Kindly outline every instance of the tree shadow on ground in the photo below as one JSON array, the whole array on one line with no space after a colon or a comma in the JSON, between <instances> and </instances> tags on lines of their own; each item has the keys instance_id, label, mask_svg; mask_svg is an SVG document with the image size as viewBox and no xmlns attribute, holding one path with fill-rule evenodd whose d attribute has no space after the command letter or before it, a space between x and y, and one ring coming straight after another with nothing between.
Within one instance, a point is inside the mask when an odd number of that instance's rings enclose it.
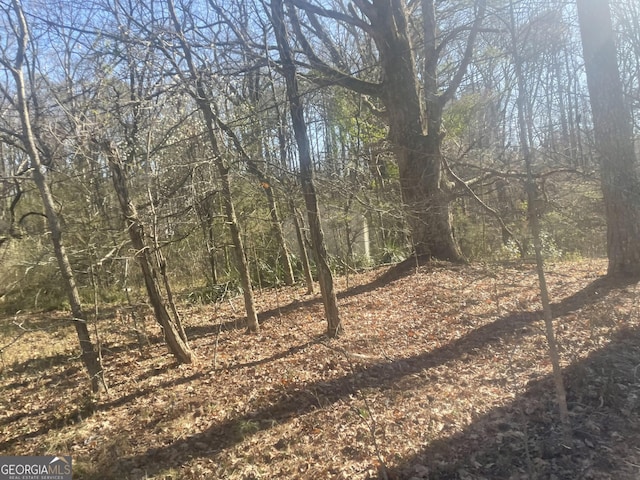
<instances>
[{"instance_id":1,"label":"tree shadow on ground","mask_svg":"<svg viewBox=\"0 0 640 480\"><path fill-rule=\"evenodd\" d=\"M63 417L54 415L57 407L50 405L41 409L17 413L0 419L0 427L30 416L36 416L47 413L51 416L40 426L29 432L24 432L19 436L6 439L0 443L0 451L5 450L20 440L36 437L45 433L50 430L76 421L78 414L86 418L97 410L106 411L125 405L141 397L151 397L159 391L163 391L201 379L206 375L215 375L214 371L205 373L198 371L190 375L159 382L116 398L105 400L97 404L93 403L85 405L78 405L83 409L74 409L70 414ZM232 365L224 369L229 371L245 368L250 368L270 363L295 354L309 347L322 341L322 337L321 337L287 349L265 358L246 363ZM150 371L142 372L135 381L141 381L165 373L175 365L170 364ZM71 367L75 369L69 373L67 378L69 382L77 381L78 367ZM52 381L63 374L50 375Z\"/></svg>"},{"instance_id":2,"label":"tree shadow on ground","mask_svg":"<svg viewBox=\"0 0 640 480\"><path fill-rule=\"evenodd\" d=\"M77 380L75 374L83 369L81 360L76 352L58 353L50 355L27 359L21 362L15 362L8 367L9 371L19 374L33 374L37 376L40 383L72 386ZM103 341L100 346L102 357L108 359L140 349L138 342L110 344L109 342ZM14 382L6 385L7 389L22 387L34 381L34 378ZM164 343L162 337L158 335L148 336L150 346ZM61 372L58 367L66 367Z\"/></svg>"},{"instance_id":3,"label":"tree shadow on ground","mask_svg":"<svg viewBox=\"0 0 640 480\"><path fill-rule=\"evenodd\" d=\"M431 271L439 269L461 269L465 266L443 262L427 262L423 259L416 262L415 256L391 267L372 281L364 284L352 287L337 294L340 300L350 298L382 288L392 282L412 274L418 267L427 268ZM570 311L597 301L613 289L620 288L632 282L631 279L603 277L598 279L580 292L554 305L554 316L563 315ZM229 320L205 325L192 326L186 325L185 331L189 339L193 340L225 332L241 329L246 329L246 322L244 317L236 317ZM301 301L297 300L281 306L258 313L260 325L289 313L322 304L322 298L317 295ZM35 369L42 371L46 371L45 365L52 366L61 365L77 358L77 355L69 353L31 359L15 364L11 368L17 371L24 371ZM103 354L105 358L113 357L126 352L140 348L138 341L110 345L107 341L102 344ZM148 335L149 343L153 345L163 343L163 338L158 335Z\"/></svg>"},{"instance_id":4,"label":"tree shadow on ground","mask_svg":"<svg viewBox=\"0 0 640 480\"><path fill-rule=\"evenodd\" d=\"M374 291L402 278L410 275L420 269L428 268L430 272L438 269L459 270L466 266L447 262L426 261L425 257L416 261L415 257L411 257L393 266L370 282L349 288L337 294L338 299L342 300ZM612 290L637 282L637 279L622 277L600 277L583 290L553 305L554 311L554 316L561 316L571 311L598 301ZM185 327L188 338L193 339L229 331L246 328L246 320L240 316L229 320L208 325L190 326ZM260 325L264 323L289 313L322 304L322 298L318 295L304 300L296 300L284 305L258 313L258 318Z\"/></svg>"},{"instance_id":5,"label":"tree shadow on ground","mask_svg":"<svg viewBox=\"0 0 640 480\"><path fill-rule=\"evenodd\" d=\"M390 472L389 478L399 480L530 479L636 479L640 477L640 467L638 463L640 443L640 385L637 372L640 361L640 327L630 329L622 329L608 345L563 371L567 390L573 436L569 443L563 440L554 399L554 384L550 377L529 384L527 390L507 406L495 409L479 418L460 432L431 443L417 455L406 459Z\"/></svg>"},{"instance_id":6,"label":"tree shadow on ground","mask_svg":"<svg viewBox=\"0 0 640 480\"><path fill-rule=\"evenodd\" d=\"M352 287L337 294L338 299L342 300L382 288L392 282L412 274L419 268L426 268L430 270L445 269L452 270L464 268L462 265L445 262L428 261L426 257L417 258L411 257L393 266L370 282ZM554 316L563 315L570 311L597 301L613 289L620 288L634 281L626 278L601 277L580 292L554 305ZM246 329L246 319L242 317L236 317L222 322L213 323L209 325L185 326L187 337L192 340L220 333L241 329ZM10 367L14 370L20 372L32 370L47 371L47 367L58 366L78 358L75 353L69 353L31 359L16 363ZM322 298L318 295L304 300L297 300L281 306L260 312L258 316L260 325L288 313L322 304ZM107 341L102 344L103 354L106 359L141 347L137 341L116 344L111 346ZM148 335L149 343L153 345L164 342L161 335ZM103 311L100 317L100 322L110 317L106 312L115 312L115 307ZM51 321L47 320L39 329L45 329ZM39 321L37 317L34 322Z\"/></svg>"},{"instance_id":7,"label":"tree shadow on ground","mask_svg":"<svg viewBox=\"0 0 640 480\"><path fill-rule=\"evenodd\" d=\"M135 391L121 397L100 403L99 408L100 411L107 411L113 408L125 405L137 398L152 395L158 391L163 391L179 385L186 384L203 377L206 375L214 375L214 371L206 373L199 371L191 375L155 384L143 389ZM233 365L222 370L237 370L243 368L250 368L269 363L297 353L311 346L320 342L321 337L287 349L265 358L247 363ZM150 376L147 372L137 379L141 380ZM167 368L161 368L157 373L162 373Z\"/></svg>"},{"instance_id":8,"label":"tree shadow on ground","mask_svg":"<svg viewBox=\"0 0 640 480\"><path fill-rule=\"evenodd\" d=\"M374 291L415 272L418 267L434 270L439 269L447 269L451 270L463 268L463 266L446 262L428 262L424 259L417 264L414 256L393 266L370 282L352 287L337 293L337 298L341 300ZM223 332L246 328L246 318L237 317L229 320L202 326L184 326L188 338L198 338ZM321 295L317 294L305 300L296 300L284 305L257 313L260 325L286 314L299 310L303 310L315 305L322 305Z\"/></svg>"},{"instance_id":9,"label":"tree shadow on ground","mask_svg":"<svg viewBox=\"0 0 640 480\"><path fill-rule=\"evenodd\" d=\"M420 259L417 264L414 256L408 259L392 266L372 281L365 284L352 287L337 294L339 300L349 298L381 288L414 272L418 266L432 270L439 269L450 269L463 268L459 265L443 262L430 262L425 258ZM38 375L45 382L58 382L60 374L49 374L51 367L58 366L73 362L75 371L80 368L77 353L66 353L36 358L14 363L10 368L16 372L45 372ZM191 326L185 325L185 332L189 341L209 336L240 329L246 329L246 319L242 317L236 317L229 320L205 325ZM322 299L318 294L302 301L298 300L258 314L259 323L262 324L294 311L303 310L315 305L322 305ZM116 358L121 354L142 348L138 341L113 344L103 340L101 346L103 358L107 361L111 358ZM103 310L100 316L100 322L114 316L116 311L115 306ZM162 344L164 340L161 335L146 335L150 345ZM47 323L37 324L41 330L49 325L50 319ZM64 375L75 380L70 371L66 370ZM136 304L134 308L142 308L142 304ZM33 322L39 321L37 316ZM61 319L61 323L69 320ZM147 374L153 375L154 371Z\"/></svg>"},{"instance_id":10,"label":"tree shadow on ground","mask_svg":"<svg viewBox=\"0 0 640 480\"><path fill-rule=\"evenodd\" d=\"M334 379L316 382L299 387L291 387L280 393L269 405L246 414L218 423L206 431L176 440L170 444L150 449L142 455L122 459L105 467L115 478L138 467L144 467L149 475L171 466L176 467L175 462L169 466L164 459L177 457L175 452L189 452L180 461L187 461L191 458L211 457L243 440L245 436L238 434L247 423L257 424L256 431L267 430L276 424L285 422L324 406L330 405L366 389L386 390L392 388L401 379L442 365L466 355L470 359L483 350L513 337L524 337L534 334L534 329L528 327L531 323L541 318L541 312L516 312L505 315L491 323L478 328L446 345L413 357L365 366L354 367L349 375ZM630 282L606 279L599 279L582 290L554 305L554 316L563 315L603 298L612 290L626 285Z\"/></svg>"}]
</instances>

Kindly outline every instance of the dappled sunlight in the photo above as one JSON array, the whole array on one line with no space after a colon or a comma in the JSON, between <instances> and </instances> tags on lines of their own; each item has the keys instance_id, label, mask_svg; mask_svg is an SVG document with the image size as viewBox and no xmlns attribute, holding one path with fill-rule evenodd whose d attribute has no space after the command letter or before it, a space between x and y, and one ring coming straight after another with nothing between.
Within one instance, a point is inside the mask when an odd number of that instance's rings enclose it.
<instances>
[{"instance_id":1,"label":"dappled sunlight","mask_svg":"<svg viewBox=\"0 0 640 480\"><path fill-rule=\"evenodd\" d=\"M260 334L246 335L242 329L223 329L204 307L182 312L194 335L190 342L199 360L194 365L175 365L160 344L153 344L141 352L121 351L105 354L105 368L112 387L108 395L93 399L85 396L81 372L72 365L63 366L77 385L45 382L39 390L16 382L15 376L42 378L43 371L18 363L3 376L4 385L12 385L12 400L3 400L6 414L0 444L5 452L45 451L52 442L85 468L85 478L123 478L164 478L168 473L183 478L244 478L260 475L282 478L375 478L383 466L403 478L433 472L481 471L486 475L522 469L522 462L507 470L509 453L494 442L520 441L526 433L531 441L550 442L535 425L554 430L556 412L536 290L536 274L529 265L487 269L481 266L450 268L426 265L385 285L378 283L382 270L354 276L352 288L339 294L345 334L337 340L326 339L317 303L301 295L298 288L283 288L277 294L281 313L265 318ZM598 379L580 380L600 373L586 359L638 324L634 283L597 280L594 274L601 261L551 265L549 275L564 365L574 370L568 378L571 410L575 416L594 394L603 395ZM530 453L539 471L560 471L578 459L552 463L537 446ZM105 322L100 322L101 336L107 344L123 335ZM265 290L258 300L268 309L276 301L276 291ZM234 320L231 305L216 305L220 319ZM616 397L631 391L611 392L608 402L624 402ZM595 471L605 467L593 461L586 466ZM481 442L488 431L493 443ZM27 417L15 413L31 409ZM601 442L615 442L615 438L602 438ZM619 370L628 371L629 360ZM55 397L69 400L56 404ZM443 446L455 441L455 448Z\"/></svg>"}]
</instances>

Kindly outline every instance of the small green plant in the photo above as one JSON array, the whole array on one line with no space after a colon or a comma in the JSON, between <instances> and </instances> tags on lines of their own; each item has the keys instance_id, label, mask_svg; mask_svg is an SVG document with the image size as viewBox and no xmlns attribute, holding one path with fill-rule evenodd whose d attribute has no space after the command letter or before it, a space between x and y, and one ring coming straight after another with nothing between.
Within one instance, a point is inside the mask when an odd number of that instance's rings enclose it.
<instances>
[{"instance_id":1,"label":"small green plant","mask_svg":"<svg viewBox=\"0 0 640 480\"><path fill-rule=\"evenodd\" d=\"M516 260L520 258L520 252L516 242L510 239L506 244L503 244L496 256L498 260Z\"/></svg>"},{"instance_id":2,"label":"small green plant","mask_svg":"<svg viewBox=\"0 0 640 480\"><path fill-rule=\"evenodd\" d=\"M378 254L379 261L378 263L386 264L391 263L397 263L402 261L406 258L408 254L407 249L403 247L392 243L388 243L383 246Z\"/></svg>"},{"instance_id":3,"label":"small green plant","mask_svg":"<svg viewBox=\"0 0 640 480\"><path fill-rule=\"evenodd\" d=\"M194 304L210 304L219 302L230 296L233 296L240 293L240 287L236 281L229 281L221 284L211 285L191 290L187 293L186 298L187 302Z\"/></svg>"}]
</instances>

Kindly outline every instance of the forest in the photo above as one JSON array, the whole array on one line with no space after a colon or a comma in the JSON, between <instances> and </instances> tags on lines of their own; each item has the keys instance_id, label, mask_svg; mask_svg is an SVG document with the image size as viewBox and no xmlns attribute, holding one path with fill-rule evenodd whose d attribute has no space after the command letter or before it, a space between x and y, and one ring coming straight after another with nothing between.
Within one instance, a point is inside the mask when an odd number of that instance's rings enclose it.
<instances>
[{"instance_id":1,"label":"forest","mask_svg":"<svg viewBox=\"0 0 640 480\"><path fill-rule=\"evenodd\" d=\"M103 0L0 0L0 458L31 455L71 456L77 479L596 479L640 477L640 323L637 285L640 275L640 4L634 0Z\"/></svg>"}]
</instances>

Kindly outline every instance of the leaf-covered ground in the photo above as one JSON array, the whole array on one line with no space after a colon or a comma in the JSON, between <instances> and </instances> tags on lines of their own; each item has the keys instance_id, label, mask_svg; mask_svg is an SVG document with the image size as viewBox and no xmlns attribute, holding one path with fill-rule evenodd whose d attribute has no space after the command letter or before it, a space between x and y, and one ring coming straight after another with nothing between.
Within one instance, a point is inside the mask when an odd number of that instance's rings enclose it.
<instances>
[{"instance_id":1,"label":"leaf-covered ground","mask_svg":"<svg viewBox=\"0 0 640 480\"><path fill-rule=\"evenodd\" d=\"M197 362L177 367L157 338L159 331L150 318L137 320L138 330L146 330L152 344L139 346L131 315L123 309L104 309L96 326L101 340L109 392L96 399L87 394L87 380L78 360L74 332L63 314L22 315L1 320L0 454L72 454L75 478L82 479L534 479L640 479L640 328L637 283L604 279L605 263L599 260L550 265L548 276L574 435L570 442L562 441L542 324L536 276L532 265L428 265L397 275L383 268L339 280L339 303L346 334L334 341L326 338L320 297L305 295L302 287L268 290L257 294L263 330L257 335L244 334L240 297L215 305L181 309Z\"/></svg>"}]
</instances>

